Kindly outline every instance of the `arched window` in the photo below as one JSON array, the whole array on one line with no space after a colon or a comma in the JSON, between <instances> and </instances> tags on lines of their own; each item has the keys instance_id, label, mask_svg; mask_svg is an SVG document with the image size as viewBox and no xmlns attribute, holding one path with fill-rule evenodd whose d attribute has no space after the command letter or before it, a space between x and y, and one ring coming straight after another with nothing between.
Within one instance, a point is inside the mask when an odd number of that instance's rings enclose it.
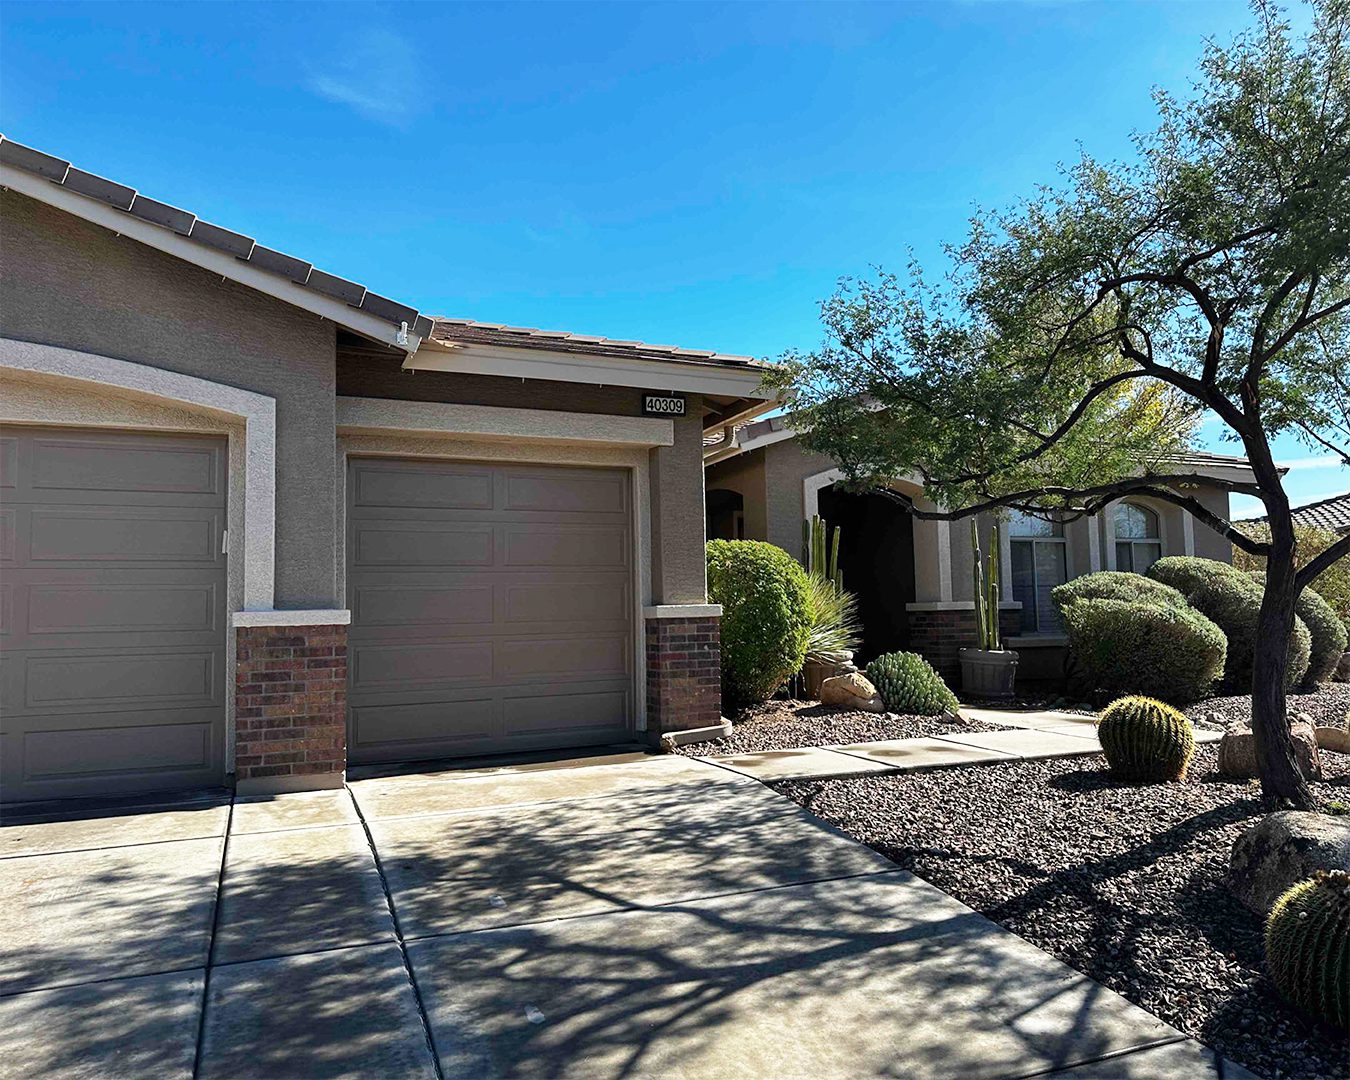
<instances>
[{"instance_id":1,"label":"arched window","mask_svg":"<svg viewBox=\"0 0 1350 1080\"><path fill-rule=\"evenodd\" d=\"M1059 616L1050 599L1050 590L1067 580L1067 549L1063 524L1057 521L1014 512L1007 523L1012 567L1012 598L1021 603L1021 631L1027 634L1049 634L1063 631Z\"/></svg>"},{"instance_id":2,"label":"arched window","mask_svg":"<svg viewBox=\"0 0 1350 1080\"><path fill-rule=\"evenodd\" d=\"M1162 556L1162 548L1158 515L1152 509L1132 503L1121 503L1116 507L1114 517L1114 536L1117 570L1143 573Z\"/></svg>"}]
</instances>

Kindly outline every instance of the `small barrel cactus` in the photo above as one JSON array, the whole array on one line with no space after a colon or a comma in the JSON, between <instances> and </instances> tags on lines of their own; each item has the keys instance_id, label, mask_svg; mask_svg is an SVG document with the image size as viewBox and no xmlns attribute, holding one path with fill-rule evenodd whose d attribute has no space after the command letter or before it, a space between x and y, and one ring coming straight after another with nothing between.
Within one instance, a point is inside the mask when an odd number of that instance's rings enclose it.
<instances>
[{"instance_id":1,"label":"small barrel cactus","mask_svg":"<svg viewBox=\"0 0 1350 1080\"><path fill-rule=\"evenodd\" d=\"M1350 873L1343 871L1320 871L1312 878L1294 885L1277 899L1266 923L1266 960L1273 981L1283 996L1298 1008L1342 1031L1350 1030Z\"/></svg>"},{"instance_id":2,"label":"small barrel cactus","mask_svg":"<svg viewBox=\"0 0 1350 1080\"><path fill-rule=\"evenodd\" d=\"M866 676L877 689L888 711L908 715L934 716L957 711L958 705L956 697L933 667L916 652L893 652L876 657L866 668Z\"/></svg>"},{"instance_id":3,"label":"small barrel cactus","mask_svg":"<svg viewBox=\"0 0 1350 1080\"><path fill-rule=\"evenodd\" d=\"M1182 779L1194 751L1194 736L1191 723L1180 711L1158 700L1140 696L1128 696L1114 701L1103 711L1098 721L1097 732L1111 772L1125 780L1162 782Z\"/></svg>"}]
</instances>

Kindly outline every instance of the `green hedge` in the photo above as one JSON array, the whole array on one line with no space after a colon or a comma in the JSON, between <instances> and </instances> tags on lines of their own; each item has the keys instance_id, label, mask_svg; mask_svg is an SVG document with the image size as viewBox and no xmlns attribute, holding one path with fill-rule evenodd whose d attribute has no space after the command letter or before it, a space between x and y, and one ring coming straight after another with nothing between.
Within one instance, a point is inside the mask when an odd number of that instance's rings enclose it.
<instances>
[{"instance_id":1,"label":"green hedge","mask_svg":"<svg viewBox=\"0 0 1350 1080\"><path fill-rule=\"evenodd\" d=\"M1259 584L1243 573L1217 574L1187 594L1190 603L1220 627L1229 640L1223 679L1227 688L1236 693L1245 693L1251 690L1253 661L1263 589ZM1309 668L1312 640L1308 626L1296 615L1289 647L1287 685L1294 686L1300 682Z\"/></svg>"},{"instance_id":2,"label":"green hedge","mask_svg":"<svg viewBox=\"0 0 1350 1080\"><path fill-rule=\"evenodd\" d=\"M722 605L721 636L723 698L734 707L766 700L801 667L805 656L811 613L807 577L801 566L781 548L764 542L715 540L707 543L709 601Z\"/></svg>"},{"instance_id":3,"label":"green hedge","mask_svg":"<svg viewBox=\"0 0 1350 1080\"><path fill-rule=\"evenodd\" d=\"M1310 587L1304 587L1296 603L1296 615L1306 624L1311 635L1311 649L1309 666L1303 681L1309 685L1329 681L1347 647L1347 629L1343 621L1320 594ZM1250 575L1259 585L1264 586L1264 572L1254 572Z\"/></svg>"},{"instance_id":4,"label":"green hedge","mask_svg":"<svg viewBox=\"0 0 1350 1080\"><path fill-rule=\"evenodd\" d=\"M878 690L888 711L906 715L934 716L958 710L958 700L935 669L920 654L909 652L895 652L878 656L866 667L866 676Z\"/></svg>"},{"instance_id":5,"label":"green hedge","mask_svg":"<svg viewBox=\"0 0 1350 1080\"><path fill-rule=\"evenodd\" d=\"M1087 693L1101 698L1141 694L1175 704L1186 704L1206 696L1224 670L1228 642L1221 628L1193 608L1102 598L1085 598L1063 606L1063 617L1076 678L1083 680Z\"/></svg>"},{"instance_id":6,"label":"green hedge","mask_svg":"<svg viewBox=\"0 0 1350 1080\"><path fill-rule=\"evenodd\" d=\"M1101 571L1080 576L1054 588L1051 594L1051 599L1062 615L1069 604L1082 599L1107 599L1181 609L1188 607L1185 596L1175 588L1139 574L1119 571Z\"/></svg>"},{"instance_id":7,"label":"green hedge","mask_svg":"<svg viewBox=\"0 0 1350 1080\"><path fill-rule=\"evenodd\" d=\"M1149 567L1146 576L1151 579L1173 587L1188 598L1196 589L1209 584L1217 578L1234 579L1244 577L1244 573L1227 563L1193 556L1167 556L1156 561Z\"/></svg>"}]
</instances>

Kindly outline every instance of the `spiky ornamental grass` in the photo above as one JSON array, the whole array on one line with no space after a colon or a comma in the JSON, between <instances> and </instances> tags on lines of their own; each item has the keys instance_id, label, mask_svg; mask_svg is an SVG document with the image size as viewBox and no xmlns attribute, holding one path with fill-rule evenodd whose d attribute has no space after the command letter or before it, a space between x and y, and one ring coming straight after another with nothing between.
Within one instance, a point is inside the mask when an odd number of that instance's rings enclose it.
<instances>
[{"instance_id":1,"label":"spiky ornamental grass","mask_svg":"<svg viewBox=\"0 0 1350 1080\"><path fill-rule=\"evenodd\" d=\"M1156 699L1139 696L1119 698L1103 711L1097 724L1097 732L1111 772L1125 781L1166 782L1183 778L1194 751L1194 737L1191 723L1180 711Z\"/></svg>"},{"instance_id":2,"label":"spiky ornamental grass","mask_svg":"<svg viewBox=\"0 0 1350 1080\"><path fill-rule=\"evenodd\" d=\"M1339 1030L1350 1031L1350 873L1343 871L1319 871L1314 877L1292 886L1276 900L1266 924L1266 958L1271 977L1281 994L1300 1009Z\"/></svg>"}]
</instances>

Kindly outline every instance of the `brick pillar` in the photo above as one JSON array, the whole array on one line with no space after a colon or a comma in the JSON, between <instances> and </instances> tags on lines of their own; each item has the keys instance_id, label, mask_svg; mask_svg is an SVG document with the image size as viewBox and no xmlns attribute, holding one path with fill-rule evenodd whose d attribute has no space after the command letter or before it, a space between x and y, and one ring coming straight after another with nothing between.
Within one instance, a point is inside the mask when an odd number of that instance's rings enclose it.
<instances>
[{"instance_id":1,"label":"brick pillar","mask_svg":"<svg viewBox=\"0 0 1350 1080\"><path fill-rule=\"evenodd\" d=\"M953 689L959 690L961 678L959 655L960 649L976 646L977 637L973 605L968 608L933 610L908 610L909 649L923 656ZM1000 631L1005 638L1019 633L1020 615L1017 609L1002 608L1000 612Z\"/></svg>"},{"instance_id":2,"label":"brick pillar","mask_svg":"<svg viewBox=\"0 0 1350 1080\"><path fill-rule=\"evenodd\" d=\"M236 790L241 794L258 794L340 787L344 780L346 759L347 625L240 626L236 638L235 757Z\"/></svg>"},{"instance_id":3,"label":"brick pillar","mask_svg":"<svg viewBox=\"0 0 1350 1080\"><path fill-rule=\"evenodd\" d=\"M655 741L663 733L717 725L721 717L720 615L701 615L662 617L649 615L646 620L647 724L648 735Z\"/></svg>"}]
</instances>

